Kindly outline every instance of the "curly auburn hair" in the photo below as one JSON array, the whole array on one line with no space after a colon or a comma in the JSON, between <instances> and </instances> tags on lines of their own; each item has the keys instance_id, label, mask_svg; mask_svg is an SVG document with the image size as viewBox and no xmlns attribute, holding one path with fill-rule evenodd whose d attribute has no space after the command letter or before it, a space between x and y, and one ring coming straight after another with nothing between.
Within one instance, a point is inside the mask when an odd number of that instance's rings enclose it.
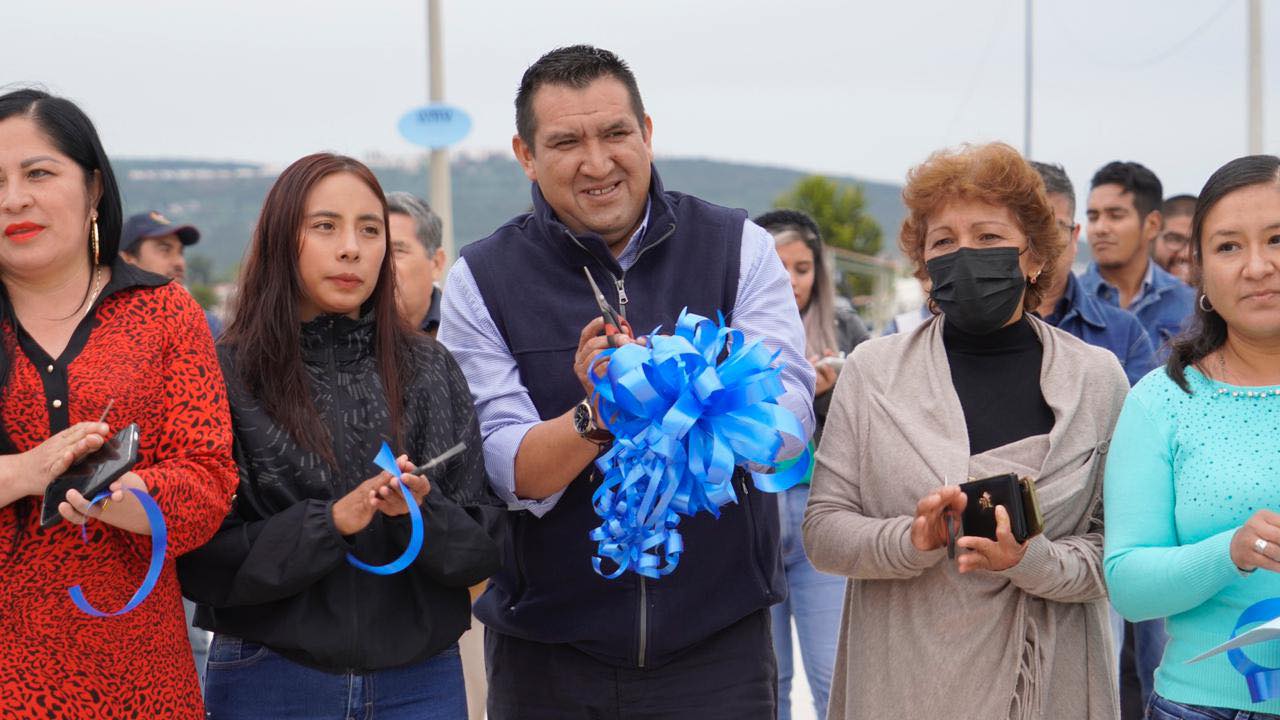
<instances>
[{"instance_id":1,"label":"curly auburn hair","mask_svg":"<svg viewBox=\"0 0 1280 720\"><path fill-rule=\"evenodd\" d=\"M899 244L903 254L915 264L915 276L923 281L928 278L924 257L924 245L929 218L952 202L961 201L981 203L1007 208L1027 238L1031 256L1044 263L1040 275L1046 278L1052 277L1063 247L1041 175L1014 148L1004 143L994 142L980 145L965 145L958 149L937 151L909 172L902 196L908 212L900 230ZM1029 283L1024 298L1024 309L1035 310L1042 300L1043 286L1039 283Z\"/></svg>"}]
</instances>

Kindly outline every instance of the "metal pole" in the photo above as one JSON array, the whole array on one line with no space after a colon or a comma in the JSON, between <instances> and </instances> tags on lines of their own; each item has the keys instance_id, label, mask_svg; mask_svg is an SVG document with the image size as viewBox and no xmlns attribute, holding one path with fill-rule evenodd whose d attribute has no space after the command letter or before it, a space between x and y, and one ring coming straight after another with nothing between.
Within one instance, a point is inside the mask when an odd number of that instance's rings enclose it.
<instances>
[{"instance_id":1,"label":"metal pole","mask_svg":"<svg viewBox=\"0 0 1280 720\"><path fill-rule=\"evenodd\" d=\"M1259 154L1263 153L1263 96L1262 17L1261 0L1249 0L1248 11L1248 154Z\"/></svg>"},{"instance_id":2,"label":"metal pole","mask_svg":"<svg viewBox=\"0 0 1280 720\"><path fill-rule=\"evenodd\" d=\"M446 263L451 263L456 256L453 228L450 167L447 149L434 149L430 151L429 203L442 220L442 246L446 255ZM429 99L432 103L444 102L444 79L442 29L442 15L439 0L427 0Z\"/></svg>"},{"instance_id":3,"label":"metal pole","mask_svg":"<svg viewBox=\"0 0 1280 720\"><path fill-rule=\"evenodd\" d=\"M1032 154L1032 118L1033 96L1033 12L1034 0L1025 0L1025 25L1024 48L1025 52L1024 73L1024 147L1023 151L1024 157L1030 159Z\"/></svg>"}]
</instances>

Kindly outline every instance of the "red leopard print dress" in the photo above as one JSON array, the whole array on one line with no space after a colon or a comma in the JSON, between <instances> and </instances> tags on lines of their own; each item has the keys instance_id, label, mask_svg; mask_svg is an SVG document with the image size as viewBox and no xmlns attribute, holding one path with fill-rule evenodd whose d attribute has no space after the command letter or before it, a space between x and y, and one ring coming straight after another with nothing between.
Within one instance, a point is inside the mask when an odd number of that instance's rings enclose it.
<instances>
[{"instance_id":1,"label":"red leopard print dress","mask_svg":"<svg viewBox=\"0 0 1280 720\"><path fill-rule=\"evenodd\" d=\"M182 287L118 262L91 318L82 322L61 358L51 359L7 318L0 325L0 341L12 365L0 408L4 429L19 452L28 450L71 423L97 420L110 400L114 401L107 419L113 432L134 421L141 426L140 461L135 468L164 512L170 541L164 571L153 593L137 609L120 617L97 619L81 613L70 601L68 587L81 583L89 603L108 613L121 608L140 584L149 562L150 538L91 521L87 546L75 526L64 521L46 530L39 527L39 498L28 498L0 509L0 718L153 719L203 718L203 707L185 625L174 559L210 539L227 513L237 480L225 388L203 312Z\"/></svg>"}]
</instances>

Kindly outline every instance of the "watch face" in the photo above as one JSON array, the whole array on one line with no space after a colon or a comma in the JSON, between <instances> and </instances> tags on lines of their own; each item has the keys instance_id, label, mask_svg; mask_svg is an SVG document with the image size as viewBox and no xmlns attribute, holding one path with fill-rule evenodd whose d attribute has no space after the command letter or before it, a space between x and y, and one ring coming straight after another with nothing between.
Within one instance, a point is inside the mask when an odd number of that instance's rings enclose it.
<instances>
[{"instance_id":1,"label":"watch face","mask_svg":"<svg viewBox=\"0 0 1280 720\"><path fill-rule=\"evenodd\" d=\"M589 406L584 403L581 403L575 407L573 419L574 428L580 434L585 434L590 430L591 422L591 411Z\"/></svg>"}]
</instances>

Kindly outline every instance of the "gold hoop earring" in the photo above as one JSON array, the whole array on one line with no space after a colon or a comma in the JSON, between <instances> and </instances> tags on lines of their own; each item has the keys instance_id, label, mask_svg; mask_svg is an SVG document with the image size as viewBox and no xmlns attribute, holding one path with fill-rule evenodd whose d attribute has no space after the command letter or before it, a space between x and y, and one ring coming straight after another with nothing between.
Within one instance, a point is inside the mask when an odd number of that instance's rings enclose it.
<instances>
[{"instance_id":1,"label":"gold hoop earring","mask_svg":"<svg viewBox=\"0 0 1280 720\"><path fill-rule=\"evenodd\" d=\"M99 263L100 256L99 233L96 218L92 220L91 227L91 244L93 256L93 265L96 267Z\"/></svg>"}]
</instances>

